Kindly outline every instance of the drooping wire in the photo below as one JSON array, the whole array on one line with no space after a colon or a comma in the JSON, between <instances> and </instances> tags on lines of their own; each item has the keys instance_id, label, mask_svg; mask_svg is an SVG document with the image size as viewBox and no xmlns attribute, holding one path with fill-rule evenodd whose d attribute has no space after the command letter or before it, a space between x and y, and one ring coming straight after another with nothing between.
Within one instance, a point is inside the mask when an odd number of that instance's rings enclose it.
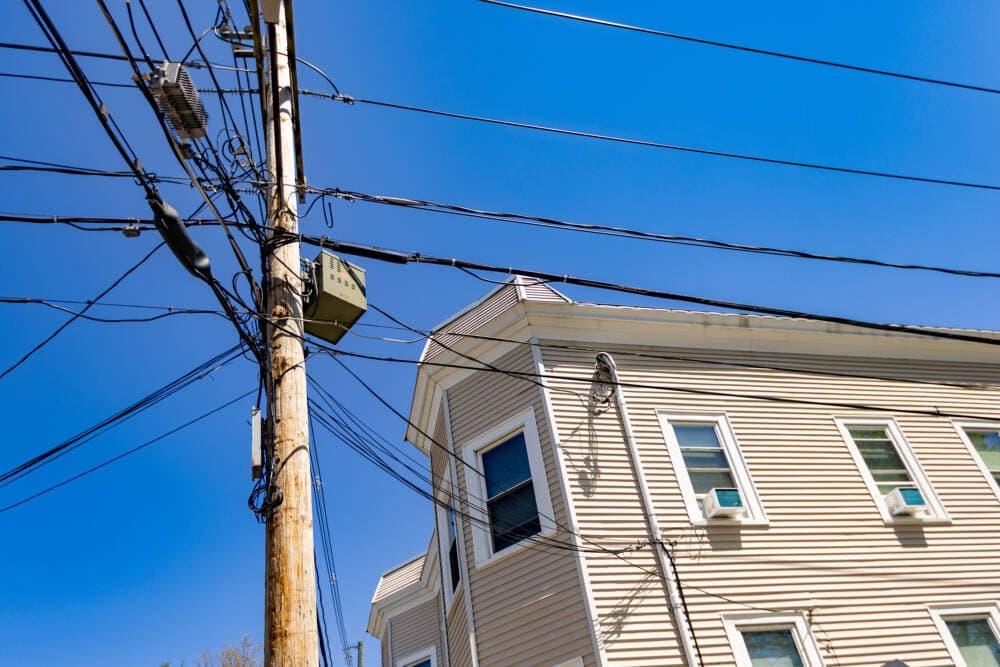
<instances>
[{"instance_id":1,"label":"drooping wire","mask_svg":"<svg viewBox=\"0 0 1000 667\"><path fill-rule=\"evenodd\" d=\"M129 268L96 296L83 308L58 327L50 334L0 373L0 381L8 375L48 344L75 321L86 313L94 304L113 290L119 285L130 275L137 270L157 252L160 248L164 246L164 242L160 242L137 262Z\"/></svg>"},{"instance_id":2,"label":"drooping wire","mask_svg":"<svg viewBox=\"0 0 1000 667\"><path fill-rule=\"evenodd\" d=\"M5 486L46 465L70 452L108 430L117 426L196 382L209 376L217 370L241 357L240 346L236 345L213 356L177 378L126 407L58 444L0 474L0 487Z\"/></svg>"},{"instance_id":3,"label":"drooping wire","mask_svg":"<svg viewBox=\"0 0 1000 667\"><path fill-rule=\"evenodd\" d=\"M8 505L0 507L0 513L13 509L86 476L167 438L172 435L193 425L252 395L255 390L251 390L224 403L186 422L117 455L70 477Z\"/></svg>"}]
</instances>

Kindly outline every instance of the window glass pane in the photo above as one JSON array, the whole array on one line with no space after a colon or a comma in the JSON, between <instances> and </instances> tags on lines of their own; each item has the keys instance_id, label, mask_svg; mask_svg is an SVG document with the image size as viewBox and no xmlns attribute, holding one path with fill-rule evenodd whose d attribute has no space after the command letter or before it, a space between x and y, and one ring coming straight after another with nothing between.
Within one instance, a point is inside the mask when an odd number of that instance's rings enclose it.
<instances>
[{"instance_id":1,"label":"window glass pane","mask_svg":"<svg viewBox=\"0 0 1000 667\"><path fill-rule=\"evenodd\" d=\"M696 471L688 472L694 492L699 495L706 493L713 488L736 488L733 478L728 470L722 470L718 471Z\"/></svg>"},{"instance_id":2,"label":"window glass pane","mask_svg":"<svg viewBox=\"0 0 1000 667\"><path fill-rule=\"evenodd\" d=\"M429 658L416 663L410 663L412 664L406 667L431 667L431 661Z\"/></svg>"},{"instance_id":3,"label":"window glass pane","mask_svg":"<svg viewBox=\"0 0 1000 667\"><path fill-rule=\"evenodd\" d=\"M996 471L1000 470L1000 434L996 431L968 431L967 433L971 441L975 448L979 453L988 469L992 471Z\"/></svg>"},{"instance_id":4,"label":"window glass pane","mask_svg":"<svg viewBox=\"0 0 1000 667\"><path fill-rule=\"evenodd\" d=\"M460 581L461 577L459 566L457 545L457 541L452 541L449 551L449 566L451 578L452 592L456 590Z\"/></svg>"},{"instance_id":5,"label":"window glass pane","mask_svg":"<svg viewBox=\"0 0 1000 667\"><path fill-rule=\"evenodd\" d=\"M885 440L856 440L857 447L870 470L906 470L905 466L891 441Z\"/></svg>"},{"instance_id":6,"label":"window glass pane","mask_svg":"<svg viewBox=\"0 0 1000 667\"><path fill-rule=\"evenodd\" d=\"M488 502L489 517L494 551L498 551L540 532L540 522L536 507L532 482L529 482L514 490Z\"/></svg>"},{"instance_id":7,"label":"window glass pane","mask_svg":"<svg viewBox=\"0 0 1000 667\"><path fill-rule=\"evenodd\" d=\"M693 449L684 449L682 452L685 464L689 469L694 468L715 468L728 469L729 465L725 454L721 449L717 450Z\"/></svg>"},{"instance_id":8,"label":"window glass pane","mask_svg":"<svg viewBox=\"0 0 1000 667\"><path fill-rule=\"evenodd\" d=\"M987 619L977 619L945 621L966 663L967 667L1000 667L1000 646L989 625Z\"/></svg>"},{"instance_id":9,"label":"window glass pane","mask_svg":"<svg viewBox=\"0 0 1000 667\"><path fill-rule=\"evenodd\" d=\"M673 429L676 437L681 447L712 447L719 448L720 444L715 429L714 425L673 425Z\"/></svg>"},{"instance_id":10,"label":"window glass pane","mask_svg":"<svg viewBox=\"0 0 1000 667\"><path fill-rule=\"evenodd\" d=\"M491 498L502 492L515 486L531 477L525 441L523 433L519 433L506 441L490 449L482 454L487 497Z\"/></svg>"},{"instance_id":11,"label":"window glass pane","mask_svg":"<svg viewBox=\"0 0 1000 667\"><path fill-rule=\"evenodd\" d=\"M742 632L751 663L755 667L802 667L803 665L790 628L785 630L747 631Z\"/></svg>"}]
</instances>

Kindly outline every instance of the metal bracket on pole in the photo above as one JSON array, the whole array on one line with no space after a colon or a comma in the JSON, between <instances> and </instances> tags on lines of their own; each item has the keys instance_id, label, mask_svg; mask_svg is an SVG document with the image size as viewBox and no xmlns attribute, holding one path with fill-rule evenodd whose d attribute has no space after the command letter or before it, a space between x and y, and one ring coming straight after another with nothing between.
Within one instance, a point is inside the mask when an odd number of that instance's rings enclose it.
<instances>
[{"instance_id":1,"label":"metal bracket on pole","mask_svg":"<svg viewBox=\"0 0 1000 667\"><path fill-rule=\"evenodd\" d=\"M265 22L271 24L276 24L279 20L279 9L281 5L281 0L261 0L262 17Z\"/></svg>"}]
</instances>

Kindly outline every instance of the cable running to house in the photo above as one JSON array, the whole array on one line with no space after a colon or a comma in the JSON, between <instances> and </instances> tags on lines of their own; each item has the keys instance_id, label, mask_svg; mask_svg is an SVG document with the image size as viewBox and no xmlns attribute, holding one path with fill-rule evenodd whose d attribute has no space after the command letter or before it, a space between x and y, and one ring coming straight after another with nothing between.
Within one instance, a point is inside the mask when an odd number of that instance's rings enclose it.
<instances>
[{"instance_id":1,"label":"cable running to house","mask_svg":"<svg viewBox=\"0 0 1000 667\"><path fill-rule=\"evenodd\" d=\"M425 200L371 194L336 188L323 188L311 187L307 190L313 194L332 196L348 201L357 201L486 220L600 235L757 254L875 266L879 267L932 272L971 277L1000 278L1000 272L990 272L911 263L899 263L867 258L830 255L792 249L750 245L704 238L651 232L622 227L569 221L555 218L519 213L486 210L459 205L434 202Z\"/></svg>"},{"instance_id":2,"label":"cable running to house","mask_svg":"<svg viewBox=\"0 0 1000 667\"><path fill-rule=\"evenodd\" d=\"M480 271L537 278L543 281L576 285L671 301L675 301L760 314L811 320L867 329L958 341L981 343L991 345L1000 345L1000 338L996 338L947 330L867 321L845 317L723 300L639 287L623 284L524 268L493 265L452 258L436 257L415 252L407 253L392 251L372 246L332 240L327 238L300 234L294 235L273 236L272 242L279 243L298 241L350 255L398 264L419 263L457 268L466 272Z\"/></svg>"}]
</instances>

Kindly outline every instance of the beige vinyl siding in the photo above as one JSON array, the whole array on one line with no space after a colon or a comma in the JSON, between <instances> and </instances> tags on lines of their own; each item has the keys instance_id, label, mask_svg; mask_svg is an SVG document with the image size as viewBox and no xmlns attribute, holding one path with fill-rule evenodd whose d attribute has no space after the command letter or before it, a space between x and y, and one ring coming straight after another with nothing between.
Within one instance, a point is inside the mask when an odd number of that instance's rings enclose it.
<instances>
[{"instance_id":1,"label":"beige vinyl siding","mask_svg":"<svg viewBox=\"0 0 1000 667\"><path fill-rule=\"evenodd\" d=\"M517 277L520 284L520 289L524 299L534 301L563 302L568 302L569 299L545 283L533 278L521 277Z\"/></svg>"},{"instance_id":2,"label":"beige vinyl siding","mask_svg":"<svg viewBox=\"0 0 1000 667\"><path fill-rule=\"evenodd\" d=\"M423 569L425 555L422 554L388 572L381 577L373 597L373 603L383 600L407 587L419 582Z\"/></svg>"},{"instance_id":3,"label":"beige vinyl siding","mask_svg":"<svg viewBox=\"0 0 1000 667\"><path fill-rule=\"evenodd\" d=\"M627 386L623 388L654 505L668 541L676 541L677 566L706 666L734 664L720 614L811 609L809 625L828 666L871 666L899 658L912 667L945 667L952 664L926 605L1000 600L1000 504L948 418L905 414L902 409L953 411L990 418L1000 417L1000 391L850 378L633 357L629 351L739 363L751 363L952 383L1000 383L1000 366L935 362L608 346L623 382L824 402L873 404L891 409L880 411L708 395ZM592 418L571 391L585 396L594 367L594 353L542 348L543 360L549 374L577 376L589 382L551 381L553 402L582 534L611 547L646 538L634 482L614 409ZM767 527L691 527L657 417L657 411L684 414L727 414L770 522ZM608 660L613 665L683 665L658 579L608 555L586 554ZM834 421L835 417L894 417L951 518L952 525L886 526ZM652 572L656 570L648 547L627 558Z\"/></svg>"},{"instance_id":4,"label":"beige vinyl siding","mask_svg":"<svg viewBox=\"0 0 1000 667\"><path fill-rule=\"evenodd\" d=\"M402 658L429 647L434 646L436 664L442 664L442 657L440 649L440 601L437 597L392 617L390 638L392 645L392 659L394 663Z\"/></svg>"},{"instance_id":5,"label":"beige vinyl siding","mask_svg":"<svg viewBox=\"0 0 1000 667\"><path fill-rule=\"evenodd\" d=\"M514 285L509 284L500 288L489 295L480 304L441 326L437 331L453 332L459 334L466 334L476 330L486 323L504 313L518 303L518 296ZM432 360L441 353L446 351L443 346L431 341L427 346L423 356L424 361ZM444 345L451 346L462 338L458 336L438 333L434 337Z\"/></svg>"},{"instance_id":6,"label":"beige vinyl siding","mask_svg":"<svg viewBox=\"0 0 1000 667\"><path fill-rule=\"evenodd\" d=\"M587 667L594 664L593 645L573 553L531 545L477 569L475 564L471 529L466 520L463 530L479 662L482 667L507 667L514 665L549 667L583 655ZM559 491L550 433L538 386L525 380L496 373L480 373L467 378L448 391L449 409L453 438L457 448L530 407L538 427L542 456L557 525L566 526L565 505ZM521 347L499 359L494 365L502 369L533 373L534 365L529 347ZM469 470L460 464L459 483L465 499ZM555 538L565 541L566 535L558 532ZM482 505L482 499L471 499L475 503Z\"/></svg>"},{"instance_id":7,"label":"beige vinyl siding","mask_svg":"<svg viewBox=\"0 0 1000 667\"><path fill-rule=\"evenodd\" d=\"M447 626L448 648L450 663L449 667L471 667L472 663L470 642L465 599L463 587L459 587L453 600L452 605L447 615Z\"/></svg>"}]
</instances>

